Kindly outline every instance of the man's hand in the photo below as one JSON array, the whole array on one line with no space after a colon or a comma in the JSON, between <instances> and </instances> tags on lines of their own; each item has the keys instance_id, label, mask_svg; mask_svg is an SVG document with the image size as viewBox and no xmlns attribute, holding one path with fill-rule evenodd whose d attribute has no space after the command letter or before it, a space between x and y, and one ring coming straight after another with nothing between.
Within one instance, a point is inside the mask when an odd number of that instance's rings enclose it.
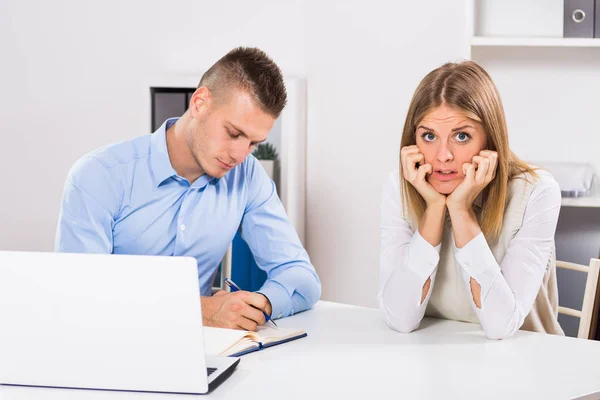
<instances>
[{"instance_id":1,"label":"man's hand","mask_svg":"<svg viewBox=\"0 0 600 400\"><path fill-rule=\"evenodd\" d=\"M265 324L264 311L270 314L271 310L271 306L269 300L263 294L244 291L239 291L231 293L222 290L210 297L201 297L201 302L203 318L203 325L207 326L255 331L257 326Z\"/></svg>"},{"instance_id":2,"label":"man's hand","mask_svg":"<svg viewBox=\"0 0 600 400\"><path fill-rule=\"evenodd\" d=\"M266 299L266 306L264 310L269 316L272 316L272 305L270 301L267 296L259 292L255 292L258 294L262 296Z\"/></svg>"}]
</instances>

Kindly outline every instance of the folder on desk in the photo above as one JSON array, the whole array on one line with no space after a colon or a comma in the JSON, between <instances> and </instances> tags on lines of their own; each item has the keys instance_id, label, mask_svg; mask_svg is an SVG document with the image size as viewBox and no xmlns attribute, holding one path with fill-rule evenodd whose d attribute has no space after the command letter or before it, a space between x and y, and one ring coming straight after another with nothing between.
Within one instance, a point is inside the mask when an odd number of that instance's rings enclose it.
<instances>
[{"instance_id":1,"label":"folder on desk","mask_svg":"<svg viewBox=\"0 0 600 400\"><path fill-rule=\"evenodd\" d=\"M281 328L277 329L263 326L259 326L256 332L239 330L209 327L203 327L204 333L205 349L207 356L227 356L238 357L252 352L261 350L308 336L303 330Z\"/></svg>"}]
</instances>

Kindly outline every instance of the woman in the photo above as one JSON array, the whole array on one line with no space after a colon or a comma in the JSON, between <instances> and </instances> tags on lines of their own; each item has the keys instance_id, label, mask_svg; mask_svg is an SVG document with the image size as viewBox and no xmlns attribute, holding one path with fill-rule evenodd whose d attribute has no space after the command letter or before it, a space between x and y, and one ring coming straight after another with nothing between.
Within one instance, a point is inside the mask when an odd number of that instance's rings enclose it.
<instances>
[{"instance_id":1,"label":"woman","mask_svg":"<svg viewBox=\"0 0 600 400\"><path fill-rule=\"evenodd\" d=\"M561 201L560 189L551 175L545 171L531 168L510 151L503 107L496 88L486 71L473 61L445 64L427 75L417 88L409 108L402 135L399 171L391 172L384 186L382 203L380 284L378 300L388 324L400 332L410 332L417 328L424 315L469 322L480 323L487 337L491 339L507 338L519 329L556 334L564 334L557 320L557 295L554 238Z\"/></svg>"}]
</instances>

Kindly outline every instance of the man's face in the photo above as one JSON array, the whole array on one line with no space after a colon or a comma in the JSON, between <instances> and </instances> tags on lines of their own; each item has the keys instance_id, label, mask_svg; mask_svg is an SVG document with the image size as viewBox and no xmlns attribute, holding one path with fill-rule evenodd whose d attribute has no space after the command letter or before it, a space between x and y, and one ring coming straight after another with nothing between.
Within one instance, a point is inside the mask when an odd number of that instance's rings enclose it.
<instances>
[{"instance_id":1,"label":"man's face","mask_svg":"<svg viewBox=\"0 0 600 400\"><path fill-rule=\"evenodd\" d=\"M487 146L487 137L481 123L469 119L460 111L449 107L444 104L428 113L418 125L416 131L416 144L424 158L424 162L432 165L433 173L426 178L436 191L443 194L450 194L464 179L463 164L472 162L472 158Z\"/></svg>"},{"instance_id":2,"label":"man's face","mask_svg":"<svg viewBox=\"0 0 600 400\"><path fill-rule=\"evenodd\" d=\"M263 111L245 91L231 89L229 94L222 94L225 98L217 105L205 87L197 90L191 100L190 106L192 117L187 134L188 145L196 161L205 173L213 177L220 178L238 164L242 163L254 149L255 145L266 140L275 120L272 116ZM203 89L204 93L198 93Z\"/></svg>"}]
</instances>

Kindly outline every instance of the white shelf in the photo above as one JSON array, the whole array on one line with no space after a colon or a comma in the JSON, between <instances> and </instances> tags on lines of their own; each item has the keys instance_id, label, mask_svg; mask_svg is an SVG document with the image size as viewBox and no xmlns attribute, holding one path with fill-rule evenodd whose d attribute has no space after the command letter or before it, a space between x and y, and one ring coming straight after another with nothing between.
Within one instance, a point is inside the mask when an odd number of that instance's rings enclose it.
<instances>
[{"instance_id":1,"label":"white shelf","mask_svg":"<svg viewBox=\"0 0 600 400\"><path fill-rule=\"evenodd\" d=\"M147 80L150 87L157 87L180 88L197 88L201 75L201 73L196 75L180 75L150 76Z\"/></svg>"},{"instance_id":2,"label":"white shelf","mask_svg":"<svg viewBox=\"0 0 600 400\"><path fill-rule=\"evenodd\" d=\"M471 40L471 46L474 47L600 47L600 38L570 38L550 37L546 38L542 37L494 37L474 36Z\"/></svg>"},{"instance_id":3,"label":"white shelf","mask_svg":"<svg viewBox=\"0 0 600 400\"><path fill-rule=\"evenodd\" d=\"M595 196L584 197L574 198L562 198L561 203L563 207L575 207L596 208L600 208L600 194Z\"/></svg>"}]
</instances>

